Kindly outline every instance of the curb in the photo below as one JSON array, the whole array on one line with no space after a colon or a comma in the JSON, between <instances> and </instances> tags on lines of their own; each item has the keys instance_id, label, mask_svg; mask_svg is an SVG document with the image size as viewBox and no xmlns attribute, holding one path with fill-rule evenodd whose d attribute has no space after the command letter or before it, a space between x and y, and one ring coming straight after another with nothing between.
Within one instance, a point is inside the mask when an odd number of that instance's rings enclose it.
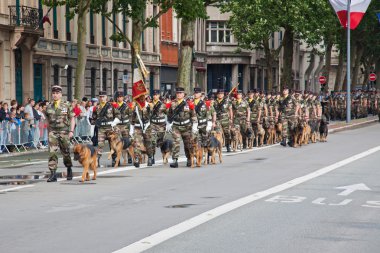
<instances>
[{"instance_id":1,"label":"curb","mask_svg":"<svg viewBox=\"0 0 380 253\"><path fill-rule=\"evenodd\" d=\"M363 122L352 124L345 126L340 127L332 129L329 129L328 133L330 134L343 131L345 130L359 128L370 124L375 123L379 121L379 119L375 118L374 119L368 120ZM1 158L14 157L28 155L36 154L39 153L48 152L48 150L33 150L31 151L19 153L1 154L0 155L0 160Z\"/></svg>"}]
</instances>

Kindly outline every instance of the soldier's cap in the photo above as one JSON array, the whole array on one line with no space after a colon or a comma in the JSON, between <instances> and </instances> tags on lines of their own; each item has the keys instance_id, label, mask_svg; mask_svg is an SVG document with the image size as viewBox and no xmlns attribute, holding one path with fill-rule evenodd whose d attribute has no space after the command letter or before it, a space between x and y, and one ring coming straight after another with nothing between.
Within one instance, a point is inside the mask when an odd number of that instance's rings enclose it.
<instances>
[{"instance_id":1,"label":"soldier's cap","mask_svg":"<svg viewBox=\"0 0 380 253\"><path fill-rule=\"evenodd\" d=\"M176 87L176 93L181 93L185 91L183 87Z\"/></svg>"},{"instance_id":2,"label":"soldier's cap","mask_svg":"<svg viewBox=\"0 0 380 253\"><path fill-rule=\"evenodd\" d=\"M243 94L243 91L242 90L238 90L237 93L239 94Z\"/></svg>"},{"instance_id":3,"label":"soldier's cap","mask_svg":"<svg viewBox=\"0 0 380 253\"><path fill-rule=\"evenodd\" d=\"M251 92L249 93L253 93L251 94L256 93L258 92L257 89L253 89L249 91Z\"/></svg>"},{"instance_id":4,"label":"soldier's cap","mask_svg":"<svg viewBox=\"0 0 380 253\"><path fill-rule=\"evenodd\" d=\"M289 90L289 87L288 86L284 86L282 90Z\"/></svg>"},{"instance_id":5,"label":"soldier's cap","mask_svg":"<svg viewBox=\"0 0 380 253\"><path fill-rule=\"evenodd\" d=\"M116 92L116 97L124 97L124 92L123 91L120 91Z\"/></svg>"},{"instance_id":6,"label":"soldier's cap","mask_svg":"<svg viewBox=\"0 0 380 253\"><path fill-rule=\"evenodd\" d=\"M107 92L105 91L100 91L99 94L99 96L107 96Z\"/></svg>"},{"instance_id":7,"label":"soldier's cap","mask_svg":"<svg viewBox=\"0 0 380 253\"><path fill-rule=\"evenodd\" d=\"M201 93L201 88L197 87L194 88L194 93Z\"/></svg>"},{"instance_id":8,"label":"soldier's cap","mask_svg":"<svg viewBox=\"0 0 380 253\"><path fill-rule=\"evenodd\" d=\"M62 87L58 85L54 85L54 87L53 85L51 91L54 92L62 92Z\"/></svg>"},{"instance_id":9,"label":"soldier's cap","mask_svg":"<svg viewBox=\"0 0 380 253\"><path fill-rule=\"evenodd\" d=\"M97 98L93 98L92 97L91 102L98 102L99 100Z\"/></svg>"},{"instance_id":10,"label":"soldier's cap","mask_svg":"<svg viewBox=\"0 0 380 253\"><path fill-rule=\"evenodd\" d=\"M154 89L153 91L153 95L160 95L161 94L159 89Z\"/></svg>"},{"instance_id":11,"label":"soldier's cap","mask_svg":"<svg viewBox=\"0 0 380 253\"><path fill-rule=\"evenodd\" d=\"M299 94L303 93L300 91L302 90L294 90L294 93Z\"/></svg>"},{"instance_id":12,"label":"soldier's cap","mask_svg":"<svg viewBox=\"0 0 380 253\"><path fill-rule=\"evenodd\" d=\"M225 93L225 90L223 89L219 89L218 88L217 93Z\"/></svg>"}]
</instances>

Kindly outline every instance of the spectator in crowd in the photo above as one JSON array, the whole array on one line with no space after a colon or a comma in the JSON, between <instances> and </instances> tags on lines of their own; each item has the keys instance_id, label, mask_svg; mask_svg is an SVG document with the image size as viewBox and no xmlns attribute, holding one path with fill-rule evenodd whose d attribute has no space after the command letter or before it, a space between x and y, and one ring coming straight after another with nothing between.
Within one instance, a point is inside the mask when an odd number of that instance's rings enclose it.
<instances>
[{"instance_id":1,"label":"spectator in crowd","mask_svg":"<svg viewBox=\"0 0 380 253\"><path fill-rule=\"evenodd\" d=\"M28 150L32 145L32 143L33 139L30 139L30 134L32 127L33 129L34 120L29 113L25 112L24 115L24 124L22 124L22 127L21 132L23 137L21 141L21 142L26 144L25 146Z\"/></svg>"},{"instance_id":2,"label":"spectator in crowd","mask_svg":"<svg viewBox=\"0 0 380 253\"><path fill-rule=\"evenodd\" d=\"M29 132L28 141L29 142L34 140L34 137L35 127L33 126L34 124L34 117L33 108L35 104L35 100L33 99L28 99L29 103L25 106L24 112L27 113L28 113L28 121L29 119L33 124L31 124Z\"/></svg>"},{"instance_id":3,"label":"spectator in crowd","mask_svg":"<svg viewBox=\"0 0 380 253\"><path fill-rule=\"evenodd\" d=\"M46 111L47 106L45 102L41 102L38 109L38 113L40 117L40 119L38 127L40 131L40 141L41 145L40 148L47 148L48 135L46 119L45 114L42 112Z\"/></svg>"},{"instance_id":4,"label":"spectator in crowd","mask_svg":"<svg viewBox=\"0 0 380 253\"><path fill-rule=\"evenodd\" d=\"M18 107L18 103L17 100L11 100L11 105L10 103L11 107L12 108L16 109Z\"/></svg>"},{"instance_id":5,"label":"spectator in crowd","mask_svg":"<svg viewBox=\"0 0 380 253\"><path fill-rule=\"evenodd\" d=\"M18 105L16 109L16 117L19 119L24 119L24 111L25 107L21 105Z\"/></svg>"}]
</instances>

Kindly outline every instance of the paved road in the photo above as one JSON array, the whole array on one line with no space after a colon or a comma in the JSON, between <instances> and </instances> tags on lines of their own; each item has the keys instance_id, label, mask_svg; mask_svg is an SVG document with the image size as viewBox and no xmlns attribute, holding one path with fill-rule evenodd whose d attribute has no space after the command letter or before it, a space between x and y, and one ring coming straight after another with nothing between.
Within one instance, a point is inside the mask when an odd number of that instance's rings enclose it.
<instances>
[{"instance_id":1,"label":"paved road","mask_svg":"<svg viewBox=\"0 0 380 253\"><path fill-rule=\"evenodd\" d=\"M148 252L378 252L380 231L380 187L377 182L379 177L378 165L380 161L379 151L372 149L380 145L380 125L376 124L364 128L336 133L330 136L328 143L320 143L295 149L277 146L225 156L223 164L196 169L184 168L173 169L164 166L135 170L129 167L116 171L104 168L104 174L95 182L80 185L77 179L72 182L62 181L56 184L38 183L32 187L0 193L0 252L112 252L122 248L121 252L128 252L126 246L145 238L143 245L151 247ZM182 222L187 226L197 219L189 220L213 209L249 196L266 195L239 208L233 208L217 218L207 218L194 228L183 233L178 229L161 232ZM334 188L357 184L364 189L346 195L349 190ZM169 236L176 236L168 240L152 240L146 237L155 234ZM26 168L31 171L38 169L45 171L41 165L31 165ZM283 184L297 178L297 183L281 188ZM300 176L313 175L310 179L300 182ZM371 149L371 153L359 157L354 156ZM325 172L318 175L322 168ZM336 162L345 161L345 165ZM344 160L352 157L352 161ZM332 170L327 173L326 168Z\"/></svg>"}]
</instances>

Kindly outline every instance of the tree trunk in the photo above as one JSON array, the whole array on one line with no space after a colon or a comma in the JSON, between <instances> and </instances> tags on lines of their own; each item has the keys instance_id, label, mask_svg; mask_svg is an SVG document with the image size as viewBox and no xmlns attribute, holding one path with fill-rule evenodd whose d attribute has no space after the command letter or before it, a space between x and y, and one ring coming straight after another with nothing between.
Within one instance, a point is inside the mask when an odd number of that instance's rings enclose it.
<instances>
[{"instance_id":1,"label":"tree trunk","mask_svg":"<svg viewBox=\"0 0 380 253\"><path fill-rule=\"evenodd\" d=\"M375 69L375 71L377 76L376 85L375 83L376 89L380 89L380 58L378 58L376 62Z\"/></svg>"},{"instance_id":2,"label":"tree trunk","mask_svg":"<svg viewBox=\"0 0 380 253\"><path fill-rule=\"evenodd\" d=\"M187 21L183 18L181 21L181 38L180 53L178 61L177 87L181 87L185 88L185 92L189 95L193 87L190 81L191 80L192 66L192 58L194 43L194 25L195 25L194 21Z\"/></svg>"},{"instance_id":3,"label":"tree trunk","mask_svg":"<svg viewBox=\"0 0 380 253\"><path fill-rule=\"evenodd\" d=\"M86 0L80 0L78 8L77 35L77 43L78 61L76 70L75 75L75 81L74 96L76 99L80 99L84 96L85 90L85 70L87 58L86 39L87 32L86 25L86 16L89 9L88 5Z\"/></svg>"},{"instance_id":4,"label":"tree trunk","mask_svg":"<svg viewBox=\"0 0 380 253\"><path fill-rule=\"evenodd\" d=\"M267 69L267 78L268 84L267 89L268 91L272 91L273 87L273 71L274 59L275 57L271 51L269 47L269 39L263 41L265 56L266 63Z\"/></svg>"},{"instance_id":5,"label":"tree trunk","mask_svg":"<svg viewBox=\"0 0 380 253\"><path fill-rule=\"evenodd\" d=\"M307 81L307 85L305 86L305 90L311 91L312 83L312 79L314 79L314 77L310 78L311 73L312 75L312 70L314 69L315 65L315 53L313 50L310 54L310 63L305 73L305 80Z\"/></svg>"},{"instance_id":6,"label":"tree trunk","mask_svg":"<svg viewBox=\"0 0 380 253\"><path fill-rule=\"evenodd\" d=\"M334 88L334 91L340 91L342 88L342 79L344 63L344 53L341 49L339 53L339 58L338 63L336 76Z\"/></svg>"},{"instance_id":7,"label":"tree trunk","mask_svg":"<svg viewBox=\"0 0 380 253\"><path fill-rule=\"evenodd\" d=\"M359 83L358 80L361 63L361 59L363 55L364 51L364 47L363 47L359 44L357 44L356 51L356 56L353 68L352 88L360 84Z\"/></svg>"},{"instance_id":8,"label":"tree trunk","mask_svg":"<svg viewBox=\"0 0 380 253\"><path fill-rule=\"evenodd\" d=\"M333 43L330 42L330 40L327 44L326 49L326 53L325 55L326 59L324 72L325 72L324 74L326 78L326 82L328 87L329 85L329 81L331 69L331 59Z\"/></svg>"},{"instance_id":9,"label":"tree trunk","mask_svg":"<svg viewBox=\"0 0 380 253\"><path fill-rule=\"evenodd\" d=\"M281 86L287 86L292 89L293 87L294 89L294 84L292 76L293 53L294 47L293 49L294 41L294 36L293 32L290 28L286 28L283 40L284 53L283 58L283 74L281 80Z\"/></svg>"}]
</instances>

